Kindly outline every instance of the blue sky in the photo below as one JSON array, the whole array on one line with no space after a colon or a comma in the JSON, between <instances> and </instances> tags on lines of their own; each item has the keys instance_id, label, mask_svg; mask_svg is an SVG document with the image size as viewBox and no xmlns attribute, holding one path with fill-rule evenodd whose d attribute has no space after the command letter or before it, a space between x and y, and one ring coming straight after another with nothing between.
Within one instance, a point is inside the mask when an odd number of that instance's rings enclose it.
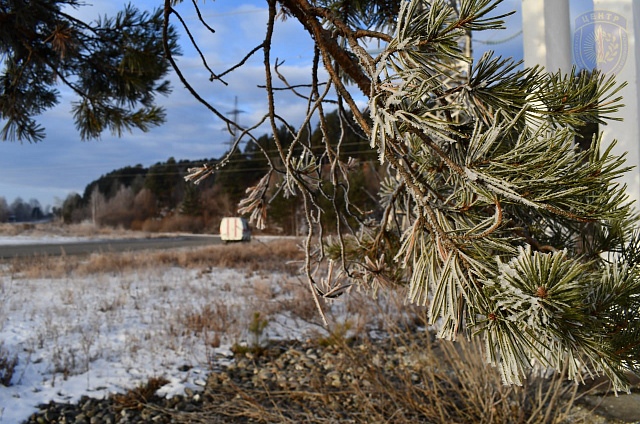
<instances>
[{"instance_id":1,"label":"blue sky","mask_svg":"<svg viewBox=\"0 0 640 424\"><path fill-rule=\"evenodd\" d=\"M82 193L87 184L114 169L137 164L148 166L171 157L178 159L197 159L219 157L226 149L229 138L222 123L195 101L172 73L173 92L167 97L160 96L158 100L167 109L167 123L146 133L138 131L117 138L105 133L100 140L81 142L70 115L70 93L61 86L62 100L60 105L37 118L46 129L47 137L43 142L35 144L10 142L0 142L0 195L10 203L19 196L26 201L35 197L43 206L59 204L70 192ZM267 12L265 0L216 0L199 2L202 12L217 34L210 36L199 26L190 1L176 7L202 41L201 47L214 71L221 73L264 39ZM184 54L179 60L183 71L203 96L222 112L231 112L237 95L241 124L254 124L266 111L266 93L256 86L264 83L264 68L260 51L238 72L226 78L230 86L210 82L192 49L186 47L187 37L180 38ZM308 71L313 53L313 47L306 33L294 19L277 23L272 57L286 60L281 70L293 84L308 82ZM508 42L497 44L484 44L480 41L496 42L510 37L521 29L520 0L506 0L499 11L516 10L516 14L507 18L505 31L475 34L474 55L481 55L484 50L492 49L503 56L522 57L521 34ZM82 19L91 20L102 14L114 15L126 2L99 0L87 0L88 5L75 12ZM304 101L289 94L278 93L278 111L295 125L303 119ZM572 15L592 7L591 0L572 0ZM150 9L163 2L146 0L134 2L140 9ZM257 134L266 133L269 129L265 126Z\"/></svg>"}]
</instances>

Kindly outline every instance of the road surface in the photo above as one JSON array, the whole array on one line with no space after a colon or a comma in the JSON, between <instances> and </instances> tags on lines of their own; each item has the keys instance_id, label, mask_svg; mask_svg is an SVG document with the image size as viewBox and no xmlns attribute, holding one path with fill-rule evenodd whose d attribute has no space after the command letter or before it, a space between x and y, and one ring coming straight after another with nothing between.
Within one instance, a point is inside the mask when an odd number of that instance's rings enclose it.
<instances>
[{"instance_id":1,"label":"road surface","mask_svg":"<svg viewBox=\"0 0 640 424\"><path fill-rule=\"evenodd\" d=\"M37 244L0 245L0 259L7 259L26 256L43 255L53 256L60 255L79 255L97 252L121 252L139 250L151 250L187 247L194 247L221 244L220 236L186 236L155 238L117 239L93 240L89 241Z\"/></svg>"}]
</instances>

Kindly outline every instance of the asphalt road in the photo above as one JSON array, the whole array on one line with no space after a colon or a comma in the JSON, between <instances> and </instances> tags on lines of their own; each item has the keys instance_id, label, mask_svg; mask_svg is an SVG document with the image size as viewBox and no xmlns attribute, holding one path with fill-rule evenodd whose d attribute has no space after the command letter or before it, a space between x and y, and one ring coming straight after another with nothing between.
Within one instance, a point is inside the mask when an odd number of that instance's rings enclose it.
<instances>
[{"instance_id":1,"label":"asphalt road","mask_svg":"<svg viewBox=\"0 0 640 424\"><path fill-rule=\"evenodd\" d=\"M78 242L35 244L0 245L0 259L6 259L38 255L42 255L55 256L64 254L67 255L79 255L88 254L96 252L122 252L140 250L146 250L169 249L185 247L194 247L221 244L220 236L177 236L179 237L128 239L97 240Z\"/></svg>"}]
</instances>

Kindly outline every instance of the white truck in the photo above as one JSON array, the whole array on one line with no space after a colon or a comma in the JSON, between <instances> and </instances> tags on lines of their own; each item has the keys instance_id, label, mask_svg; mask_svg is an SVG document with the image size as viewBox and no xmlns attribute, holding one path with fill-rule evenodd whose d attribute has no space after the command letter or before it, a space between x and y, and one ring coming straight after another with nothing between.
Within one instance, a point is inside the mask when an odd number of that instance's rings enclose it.
<instances>
[{"instance_id":1,"label":"white truck","mask_svg":"<svg viewBox=\"0 0 640 424\"><path fill-rule=\"evenodd\" d=\"M250 241L251 235L251 231L246 219L239 217L224 217L221 222L220 227L220 236L223 243L234 241Z\"/></svg>"}]
</instances>

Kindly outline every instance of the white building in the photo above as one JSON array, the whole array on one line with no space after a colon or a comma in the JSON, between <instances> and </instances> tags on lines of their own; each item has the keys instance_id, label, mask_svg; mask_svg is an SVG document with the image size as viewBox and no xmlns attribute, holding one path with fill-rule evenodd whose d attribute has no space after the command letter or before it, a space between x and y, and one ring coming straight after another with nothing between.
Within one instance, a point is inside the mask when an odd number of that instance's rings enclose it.
<instances>
[{"instance_id":1,"label":"white building","mask_svg":"<svg viewBox=\"0 0 640 424\"><path fill-rule=\"evenodd\" d=\"M619 82L626 81L627 85L620 93L623 97L624 108L617 113L624 121L609 121L608 125L601 127L604 142L619 141L612 151L616 155L627 154L627 164L637 167L620 181L627 185L629 196L636 201L640 200L640 42L640 1L636 0L593 0L593 11L580 15L575 20L572 34L569 0L522 0L524 54L525 66L543 65L549 71L569 71L573 63L588 69L596 67L606 74L613 74Z\"/></svg>"}]
</instances>

